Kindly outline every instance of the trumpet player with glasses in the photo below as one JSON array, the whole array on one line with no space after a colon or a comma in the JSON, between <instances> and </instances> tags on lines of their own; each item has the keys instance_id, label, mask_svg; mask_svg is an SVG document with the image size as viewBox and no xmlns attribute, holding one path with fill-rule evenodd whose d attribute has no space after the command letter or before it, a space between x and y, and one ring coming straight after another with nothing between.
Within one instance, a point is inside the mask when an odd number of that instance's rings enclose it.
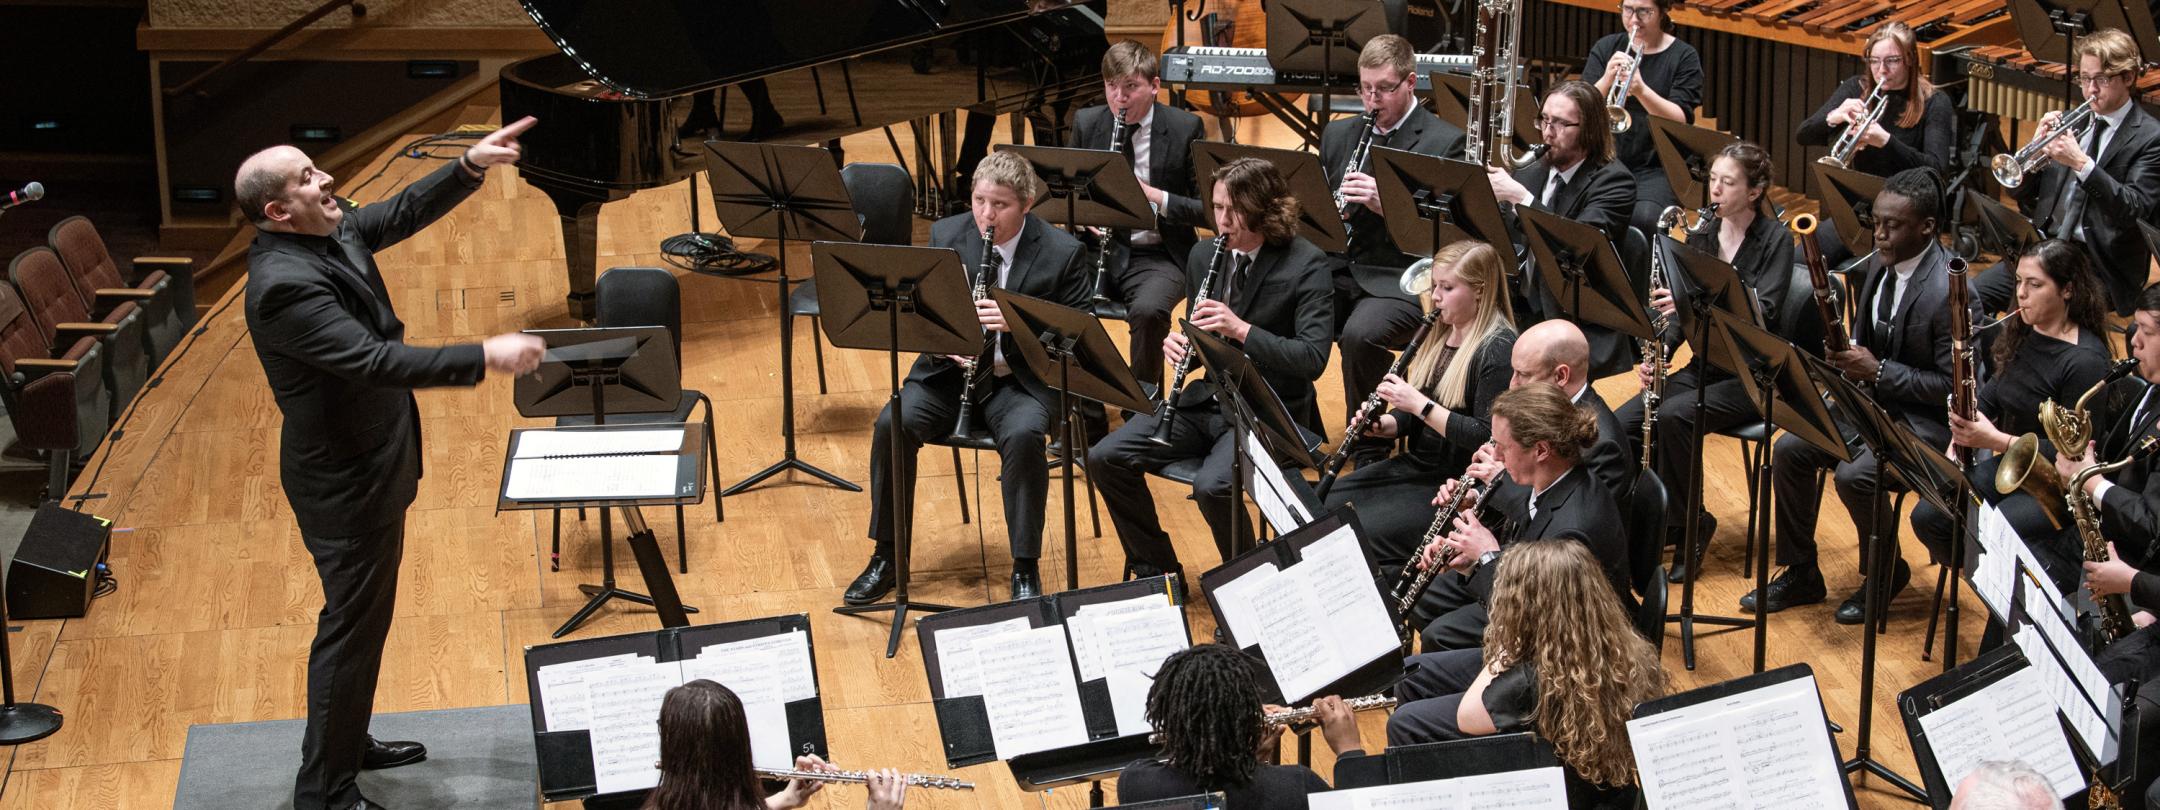
<instances>
[{"instance_id":1,"label":"trumpet player with glasses","mask_svg":"<svg viewBox=\"0 0 2160 810\"><path fill-rule=\"evenodd\" d=\"M1299 203L1274 165L1259 158L1240 158L1215 170L1211 203L1217 239L1196 246L1187 263L1190 326L1239 345L1290 414L1306 429L1319 430L1314 383L1325 369L1335 332L1326 254L1298 235ZM1163 527L1145 474L1186 458L1204 458L1191 490L1223 557L1250 544L1254 529L1249 515L1238 518L1232 534L1232 512L1244 513L1244 505L1232 501L1236 437L1213 397L1213 381L1203 375L1187 382L1185 372L1198 370L1189 337L1174 330L1164 339L1163 352L1173 366L1156 413L1136 415L1094 445L1087 454L1088 476L1096 484L1125 551L1130 572L1141 578L1182 571L1176 550Z\"/></svg>"},{"instance_id":2,"label":"trumpet player with glasses","mask_svg":"<svg viewBox=\"0 0 2160 810\"><path fill-rule=\"evenodd\" d=\"M1371 149L1383 147L1428 155L1455 156L1462 153L1465 131L1433 114L1418 103L1414 67L1415 49L1405 38L1390 33L1369 39L1360 52L1358 93L1366 114L1332 122L1322 131L1320 160L1337 188L1336 206L1348 232L1347 250L1333 259L1334 303L1346 407L1354 409L1380 382L1396 351L1402 350L1422 320L1418 299L1400 290L1397 279L1414 258L1398 248L1387 228L1377 184L1370 172ZM1360 465L1385 457L1386 443L1361 441L1352 451Z\"/></svg>"},{"instance_id":3,"label":"trumpet player with glasses","mask_svg":"<svg viewBox=\"0 0 2160 810\"><path fill-rule=\"evenodd\" d=\"M1832 147L1820 162L1885 178L1909 168L1924 167L1942 173L1949 173L1956 143L1955 112L1951 98L1920 74L1916 34L1903 22L1890 22L1876 29L1863 44L1863 72L1845 80L1813 115L1803 121L1794 136L1798 145ZM1825 220L1815 235L1826 261L1835 266L1851 256L1838 237L1833 224Z\"/></svg>"},{"instance_id":4,"label":"trumpet player with glasses","mask_svg":"<svg viewBox=\"0 0 2160 810\"><path fill-rule=\"evenodd\" d=\"M1616 142L1618 159L1634 177L1634 202L1627 222L1648 234L1660 212L1677 201L1654 149L1650 116L1691 123L1703 96L1704 78L1701 56L1690 44L1676 37L1671 11L1679 0L1622 0L1618 11L1625 30L1604 36L1593 44L1580 72L1583 81L1593 84L1608 111L1608 124Z\"/></svg>"},{"instance_id":5,"label":"trumpet player with glasses","mask_svg":"<svg viewBox=\"0 0 2160 810\"><path fill-rule=\"evenodd\" d=\"M1057 395L1021 363L998 306L986 296L992 286L1074 307L1086 307L1092 291L1080 241L1029 213L1045 189L1029 162L1011 151L986 155L975 171L970 211L941 219L931 226L931 245L957 251L976 294L976 314L985 333L985 351L975 356L919 356L900 390L897 415L889 405L876 417L871 465L872 513L869 528L874 550L865 568L844 592L843 601L850 605L872 604L896 584L893 530L895 509L913 509L913 502L890 504L888 473L900 475L905 492L913 493L918 452L923 442L957 433L965 413L969 423L985 426L997 442L1009 548L1012 554L1011 595L1015 600L1040 594L1038 563L1048 487L1046 438L1054 422ZM901 456L891 459L894 430L903 441Z\"/></svg>"},{"instance_id":6,"label":"trumpet player with glasses","mask_svg":"<svg viewBox=\"0 0 2160 810\"><path fill-rule=\"evenodd\" d=\"M2116 315L2130 315L2148 276L2150 254L2137 223L2150 219L2160 201L2160 123L2133 101L2133 88L2142 71L2139 48L2131 36L2117 29L2104 29L2078 40L2072 69L2085 98L2077 109L2043 115L2035 138L2015 154L1995 156L1991 168L2042 234L2082 244L2092 257ZM1984 310L1997 311L2009 306L2016 284L2015 268L2006 261L1980 275L1978 290Z\"/></svg>"},{"instance_id":7,"label":"trumpet player with glasses","mask_svg":"<svg viewBox=\"0 0 2160 810\"><path fill-rule=\"evenodd\" d=\"M1761 419L1739 380L1724 371L1693 360L1677 371L1658 364L1685 340L1670 287L1670 271L1660 259L1662 282L1648 291L1655 324L1662 326L1657 358L1647 356L1636 372L1644 390L1660 392L1654 405L1640 395L1624 404L1615 415L1647 469L1653 469L1677 503L1692 489L1702 458L1696 443L1698 417L1704 436ZM1772 212L1766 194L1773 180L1773 165L1767 152L1751 142L1737 142L1724 147L1711 163L1707 186L1709 206L1697 213L1697 222L1685 223L1682 209L1668 209L1668 216L1686 227L1685 245L1730 263L1749 289L1769 328L1776 329L1775 317L1811 291L1791 285L1794 245L1791 231ZM1820 348L1820 325L1812 309L1803 307L1801 334L1789 336L1800 346ZM1698 561L1717 524L1707 512L1695 518L1704 525L1698 535ZM1683 520L1668 521L1668 544L1678 542L1688 528ZM1684 564L1668 572L1673 582L1681 581L1687 573Z\"/></svg>"}]
</instances>

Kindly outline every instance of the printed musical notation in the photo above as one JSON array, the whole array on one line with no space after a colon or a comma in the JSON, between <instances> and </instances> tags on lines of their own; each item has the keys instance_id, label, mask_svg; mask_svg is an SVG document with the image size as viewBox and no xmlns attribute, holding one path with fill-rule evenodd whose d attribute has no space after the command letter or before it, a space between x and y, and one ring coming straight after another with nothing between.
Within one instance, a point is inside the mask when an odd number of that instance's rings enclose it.
<instances>
[{"instance_id":1,"label":"printed musical notation","mask_svg":"<svg viewBox=\"0 0 2160 810\"><path fill-rule=\"evenodd\" d=\"M1063 626L1054 625L981 637L972 647L997 758L1008 759L1025 753L1079 745L1089 740Z\"/></svg>"},{"instance_id":2,"label":"printed musical notation","mask_svg":"<svg viewBox=\"0 0 2160 810\"><path fill-rule=\"evenodd\" d=\"M1214 597L1232 634L1243 644L1257 643L1285 700L1301 701L1372 660L1398 650L1399 640L1352 529L1344 526L1302 549L1300 561L1284 570L1266 563L1215 589Z\"/></svg>"},{"instance_id":3,"label":"printed musical notation","mask_svg":"<svg viewBox=\"0 0 2160 810\"><path fill-rule=\"evenodd\" d=\"M2042 773L2056 790L2059 798L2067 798L2086 787L2057 719L2053 700L2043 692L2041 672L2029 665L1985 687L1918 718L1944 782L1954 787L1984 761L2003 759L2020 760Z\"/></svg>"},{"instance_id":4,"label":"printed musical notation","mask_svg":"<svg viewBox=\"0 0 2160 810\"><path fill-rule=\"evenodd\" d=\"M1740 807L1767 808L1844 806L1846 789L1837 753L1832 749L1813 677L1804 677L1629 721L1629 732L1648 805L1652 808Z\"/></svg>"},{"instance_id":5,"label":"printed musical notation","mask_svg":"<svg viewBox=\"0 0 2160 810\"><path fill-rule=\"evenodd\" d=\"M1568 807L1563 770L1557 766L1434 780L1430 780L1312 794L1308 799L1311 810L1564 810Z\"/></svg>"}]
</instances>

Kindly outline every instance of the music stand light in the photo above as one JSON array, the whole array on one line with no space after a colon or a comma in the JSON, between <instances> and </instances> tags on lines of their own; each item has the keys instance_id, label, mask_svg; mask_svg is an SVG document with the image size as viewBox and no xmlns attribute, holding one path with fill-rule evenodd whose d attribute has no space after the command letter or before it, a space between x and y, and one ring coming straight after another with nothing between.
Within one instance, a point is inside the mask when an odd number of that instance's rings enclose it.
<instances>
[{"instance_id":1,"label":"music stand light","mask_svg":"<svg viewBox=\"0 0 2160 810\"><path fill-rule=\"evenodd\" d=\"M1441 247L1467 238L1487 242L1505 258L1516 255L1512 239L1483 165L1376 146L1371 151L1371 174L1376 180L1391 237L1404 253L1429 257Z\"/></svg>"},{"instance_id":2,"label":"music stand light","mask_svg":"<svg viewBox=\"0 0 2160 810\"><path fill-rule=\"evenodd\" d=\"M1707 187L1708 173L1716 157L1725 147L1740 141L1737 136L1659 116L1650 116L1652 140L1663 172L1681 205L1689 210L1707 206Z\"/></svg>"},{"instance_id":3,"label":"music stand light","mask_svg":"<svg viewBox=\"0 0 2160 810\"><path fill-rule=\"evenodd\" d=\"M1299 200L1332 200L1333 189L1317 155L1306 151L1271 148L1204 140L1194 142L1192 158L1199 183L1198 194L1203 204L1213 199L1213 171L1221 166L1242 157L1254 157L1269 161L1283 177L1292 195ZM1333 253L1347 250L1347 235L1340 215L1328 205L1300 205L1300 235L1324 251Z\"/></svg>"},{"instance_id":4,"label":"music stand light","mask_svg":"<svg viewBox=\"0 0 2160 810\"><path fill-rule=\"evenodd\" d=\"M860 492L862 487L802 460L797 456L793 382L793 320L788 303L790 291L788 241L817 240L857 241L863 229L831 153L821 147L708 140L705 144L715 213L733 238L778 239L777 307L781 372L783 458L722 491L722 497L738 494L771 477L793 469L850 492Z\"/></svg>"}]
</instances>

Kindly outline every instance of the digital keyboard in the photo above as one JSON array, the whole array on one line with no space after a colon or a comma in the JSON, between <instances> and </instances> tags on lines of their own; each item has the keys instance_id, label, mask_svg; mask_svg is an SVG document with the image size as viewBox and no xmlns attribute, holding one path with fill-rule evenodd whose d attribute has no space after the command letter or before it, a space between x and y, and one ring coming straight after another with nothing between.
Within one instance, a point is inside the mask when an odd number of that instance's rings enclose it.
<instances>
[{"instance_id":1,"label":"digital keyboard","mask_svg":"<svg viewBox=\"0 0 2160 810\"><path fill-rule=\"evenodd\" d=\"M1317 93L1322 91L1324 81L1318 72L1293 72L1281 74L1269 63L1265 49L1252 48L1200 46L1169 49L1161 55L1160 77L1164 83L1199 90L1264 90L1282 93ZM1468 74L1474 64L1473 58L1467 55L1418 54L1415 58L1418 90L1421 94L1431 89L1430 75L1437 71ZM1354 60L1328 84L1338 95L1353 96L1359 82Z\"/></svg>"}]
</instances>

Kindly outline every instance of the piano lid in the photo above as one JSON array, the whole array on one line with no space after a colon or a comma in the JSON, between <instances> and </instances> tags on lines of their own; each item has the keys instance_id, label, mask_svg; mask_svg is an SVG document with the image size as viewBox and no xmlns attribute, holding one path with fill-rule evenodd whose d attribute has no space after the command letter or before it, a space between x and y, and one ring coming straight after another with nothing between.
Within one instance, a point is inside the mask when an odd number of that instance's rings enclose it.
<instances>
[{"instance_id":1,"label":"piano lid","mask_svg":"<svg viewBox=\"0 0 2160 810\"><path fill-rule=\"evenodd\" d=\"M946 34L1023 17L1030 13L1030 0L608 0L519 0L534 20L565 54L596 79L627 96L649 98L679 95L918 41L931 35ZM1037 3L1061 8L1068 3Z\"/></svg>"}]
</instances>

